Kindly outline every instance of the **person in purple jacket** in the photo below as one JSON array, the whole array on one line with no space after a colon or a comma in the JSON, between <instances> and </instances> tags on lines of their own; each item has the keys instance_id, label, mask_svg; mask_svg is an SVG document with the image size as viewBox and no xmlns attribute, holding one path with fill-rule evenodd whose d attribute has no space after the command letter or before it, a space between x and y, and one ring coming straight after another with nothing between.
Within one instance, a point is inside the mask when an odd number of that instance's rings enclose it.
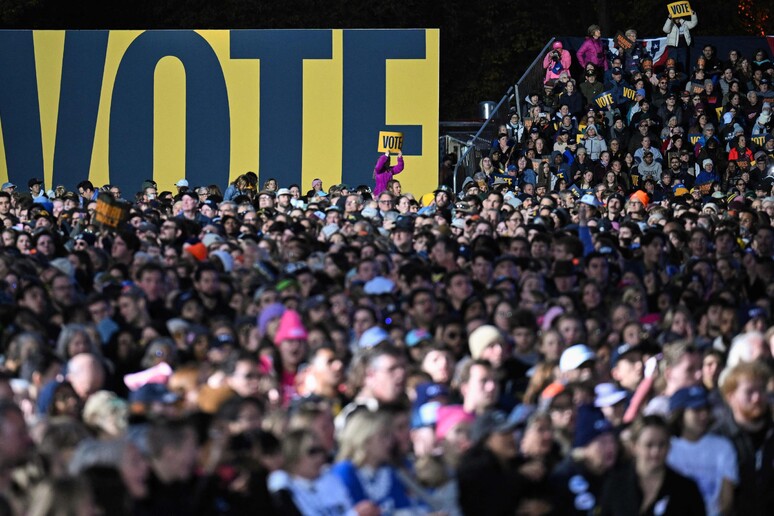
<instances>
[{"instance_id":1,"label":"person in purple jacket","mask_svg":"<svg viewBox=\"0 0 774 516\"><path fill-rule=\"evenodd\" d=\"M375 166L374 171L375 187L373 192L374 198L385 191L389 181L393 179L393 176L402 172L404 168L404 161L402 155L402 151L398 152L397 164L393 166L390 166L390 154L389 151L379 157Z\"/></svg>"},{"instance_id":2,"label":"person in purple jacket","mask_svg":"<svg viewBox=\"0 0 774 516\"><path fill-rule=\"evenodd\" d=\"M576 55L581 67L585 68L588 63L592 63L599 69L604 70L608 70L608 63L605 57L605 50L600 39L601 35L601 30L599 25L593 24L588 29L589 35L579 49Z\"/></svg>"}]
</instances>

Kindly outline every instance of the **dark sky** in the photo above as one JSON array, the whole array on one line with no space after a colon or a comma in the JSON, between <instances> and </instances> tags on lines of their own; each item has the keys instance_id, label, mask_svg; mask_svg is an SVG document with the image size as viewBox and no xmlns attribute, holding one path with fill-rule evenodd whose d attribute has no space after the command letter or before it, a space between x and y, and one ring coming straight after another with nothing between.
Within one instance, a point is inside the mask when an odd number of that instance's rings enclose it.
<instances>
[{"instance_id":1,"label":"dark sky","mask_svg":"<svg viewBox=\"0 0 774 516\"><path fill-rule=\"evenodd\" d=\"M634 2L598 0L592 3L566 0L543 2L519 0L447 0L442 3L425 0L383 0L375 3L358 0L286 0L282 2L250 0L121 0L97 3L68 0L0 0L0 28L65 29L304 28L441 28L441 120L472 118L479 101L500 98L551 36L583 35L591 23L601 23L605 35L634 26L642 36L659 36L665 18L667 1L641 0ZM697 0L690 3L700 17L696 34L710 35L745 34L755 30L744 24L744 16L732 0ZM753 9L771 9L766 2L747 0Z\"/></svg>"}]
</instances>

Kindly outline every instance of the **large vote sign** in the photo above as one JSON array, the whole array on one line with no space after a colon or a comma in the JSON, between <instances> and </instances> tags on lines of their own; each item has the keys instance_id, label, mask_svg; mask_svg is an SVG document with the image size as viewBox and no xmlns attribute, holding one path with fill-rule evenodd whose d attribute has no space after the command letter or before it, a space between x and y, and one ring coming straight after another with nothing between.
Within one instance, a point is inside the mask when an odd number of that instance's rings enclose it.
<instances>
[{"instance_id":1,"label":"large vote sign","mask_svg":"<svg viewBox=\"0 0 774 516\"><path fill-rule=\"evenodd\" d=\"M275 176L282 185L297 183L309 190L313 178L322 178L325 189L333 183L371 184L374 165L379 156L373 143L381 131L402 132L406 170L400 177L405 190L421 194L437 185L439 30L407 30L34 31L0 31L0 178L25 186L30 177L44 177L46 189L61 183L70 189L87 177L97 186L109 183L121 186L125 198L139 190L143 179L155 179L163 191L183 177L192 185L226 184L240 174L255 170L262 181Z\"/></svg>"}]
</instances>

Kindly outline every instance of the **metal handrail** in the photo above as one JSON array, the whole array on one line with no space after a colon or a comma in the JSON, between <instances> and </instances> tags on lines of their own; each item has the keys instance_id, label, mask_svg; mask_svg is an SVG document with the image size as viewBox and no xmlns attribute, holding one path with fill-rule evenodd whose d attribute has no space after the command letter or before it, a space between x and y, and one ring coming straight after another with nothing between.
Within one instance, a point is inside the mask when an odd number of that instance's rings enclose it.
<instances>
[{"instance_id":1,"label":"metal handrail","mask_svg":"<svg viewBox=\"0 0 774 516\"><path fill-rule=\"evenodd\" d=\"M517 112L518 112L520 120L524 119L521 110L521 98L520 87L530 76L534 68L540 64L542 68L541 60L555 40L555 36L550 39L527 69L524 72L519 80L514 84L515 91Z\"/></svg>"},{"instance_id":2,"label":"metal handrail","mask_svg":"<svg viewBox=\"0 0 774 516\"><path fill-rule=\"evenodd\" d=\"M501 106L509 97L514 88L512 85L496 106L492 111L489 116L466 146L466 149L462 156L458 159L453 172L453 188L455 193L458 191L457 186L457 174L459 166L465 159L471 150L475 148L474 142L484 130L498 111Z\"/></svg>"}]
</instances>

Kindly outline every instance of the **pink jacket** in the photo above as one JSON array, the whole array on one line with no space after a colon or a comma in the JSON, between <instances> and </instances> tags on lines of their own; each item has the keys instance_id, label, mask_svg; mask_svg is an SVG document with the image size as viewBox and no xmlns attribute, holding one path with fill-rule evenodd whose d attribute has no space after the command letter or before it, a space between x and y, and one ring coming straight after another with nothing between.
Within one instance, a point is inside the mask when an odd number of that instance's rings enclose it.
<instances>
[{"instance_id":1,"label":"pink jacket","mask_svg":"<svg viewBox=\"0 0 774 516\"><path fill-rule=\"evenodd\" d=\"M569 52L563 49L560 51L561 55L560 61L558 62L559 66L554 66L557 64L550 58L555 49L553 49L547 53L543 61L543 66L546 70L546 76L543 82L547 82L550 80L559 79L561 72L566 71L569 75L569 70L571 63L571 56Z\"/></svg>"},{"instance_id":2,"label":"pink jacket","mask_svg":"<svg viewBox=\"0 0 774 516\"><path fill-rule=\"evenodd\" d=\"M576 55L581 67L585 68L588 63L592 63L596 66L608 70L608 63L605 57L605 50L601 41L588 36L579 49Z\"/></svg>"},{"instance_id":3,"label":"pink jacket","mask_svg":"<svg viewBox=\"0 0 774 516\"><path fill-rule=\"evenodd\" d=\"M396 166L386 166L389 159L386 155L382 154L379 158L375 166L374 172L375 186L373 193L374 198L381 194L386 188L388 182L393 179L393 176L398 174L404 170L404 161L402 156L398 157Z\"/></svg>"}]
</instances>

